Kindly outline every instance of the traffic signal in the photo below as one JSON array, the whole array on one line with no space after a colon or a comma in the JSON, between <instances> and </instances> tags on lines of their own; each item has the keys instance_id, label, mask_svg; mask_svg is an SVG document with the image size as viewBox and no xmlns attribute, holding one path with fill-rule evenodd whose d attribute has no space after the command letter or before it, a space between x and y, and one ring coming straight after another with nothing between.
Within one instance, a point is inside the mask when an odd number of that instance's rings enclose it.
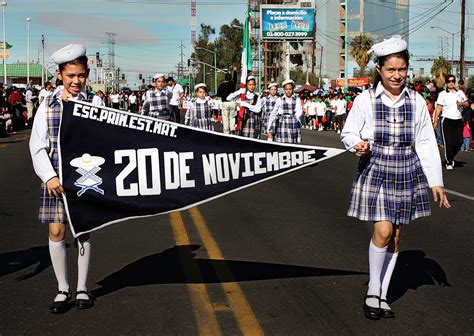
<instances>
[{"instance_id":1,"label":"traffic signal","mask_svg":"<svg viewBox=\"0 0 474 336\"><path fill-rule=\"evenodd\" d=\"M96 52L96 63L98 63L100 59L100 53L98 52Z\"/></svg>"},{"instance_id":2,"label":"traffic signal","mask_svg":"<svg viewBox=\"0 0 474 336\"><path fill-rule=\"evenodd\" d=\"M187 64L189 68L191 64L191 61L188 57Z\"/></svg>"},{"instance_id":3,"label":"traffic signal","mask_svg":"<svg viewBox=\"0 0 474 336\"><path fill-rule=\"evenodd\" d=\"M139 74L139 79L142 80L142 74Z\"/></svg>"},{"instance_id":4,"label":"traffic signal","mask_svg":"<svg viewBox=\"0 0 474 336\"><path fill-rule=\"evenodd\" d=\"M125 74L122 74L122 80L125 80Z\"/></svg>"}]
</instances>

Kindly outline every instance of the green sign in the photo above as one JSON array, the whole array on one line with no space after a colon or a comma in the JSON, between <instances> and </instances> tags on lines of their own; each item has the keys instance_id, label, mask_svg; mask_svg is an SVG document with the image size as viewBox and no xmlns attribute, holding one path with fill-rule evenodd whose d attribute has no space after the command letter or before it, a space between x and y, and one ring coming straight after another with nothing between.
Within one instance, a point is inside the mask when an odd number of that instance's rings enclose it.
<instances>
[{"instance_id":1,"label":"green sign","mask_svg":"<svg viewBox=\"0 0 474 336\"><path fill-rule=\"evenodd\" d=\"M183 85L189 86L190 85L190 81L189 78L180 78L182 79L178 79L176 80L178 84Z\"/></svg>"}]
</instances>

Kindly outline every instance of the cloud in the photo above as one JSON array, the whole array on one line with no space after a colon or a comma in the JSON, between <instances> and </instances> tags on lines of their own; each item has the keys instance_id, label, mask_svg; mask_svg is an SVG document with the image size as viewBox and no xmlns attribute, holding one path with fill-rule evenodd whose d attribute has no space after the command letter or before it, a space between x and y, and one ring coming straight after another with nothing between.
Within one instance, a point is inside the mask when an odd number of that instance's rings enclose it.
<instances>
[{"instance_id":1,"label":"cloud","mask_svg":"<svg viewBox=\"0 0 474 336\"><path fill-rule=\"evenodd\" d=\"M106 40L105 32L112 32L117 34L115 38L117 43L128 45L145 44L155 44L159 41L151 31L135 24L122 20L113 19L75 13L72 17L71 13L58 11L41 14L39 18L39 23L48 27L57 29L65 34L70 34L77 37L95 42L101 42Z\"/></svg>"}]
</instances>

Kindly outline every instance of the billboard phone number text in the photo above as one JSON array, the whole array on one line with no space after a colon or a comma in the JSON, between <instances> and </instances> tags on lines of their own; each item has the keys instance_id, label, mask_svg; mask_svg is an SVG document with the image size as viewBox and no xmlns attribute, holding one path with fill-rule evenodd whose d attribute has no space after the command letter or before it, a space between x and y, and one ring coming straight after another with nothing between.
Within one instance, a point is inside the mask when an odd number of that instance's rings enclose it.
<instances>
[{"instance_id":1,"label":"billboard phone number text","mask_svg":"<svg viewBox=\"0 0 474 336\"><path fill-rule=\"evenodd\" d=\"M264 37L308 37L308 32L265 32Z\"/></svg>"}]
</instances>

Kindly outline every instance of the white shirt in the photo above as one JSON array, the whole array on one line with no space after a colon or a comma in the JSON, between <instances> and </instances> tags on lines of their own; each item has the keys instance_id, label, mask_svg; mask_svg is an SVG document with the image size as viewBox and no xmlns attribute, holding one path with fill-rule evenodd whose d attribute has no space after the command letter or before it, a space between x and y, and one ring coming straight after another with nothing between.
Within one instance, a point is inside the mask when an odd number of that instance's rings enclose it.
<instances>
[{"instance_id":1,"label":"white shirt","mask_svg":"<svg viewBox=\"0 0 474 336\"><path fill-rule=\"evenodd\" d=\"M46 107L45 105L46 101L43 101L37 110L32 129L29 145L34 169L39 178L45 183L49 180L57 175L57 174L53 167L48 154L50 147L50 142L48 129L48 125L46 117ZM77 100L86 100L88 95L84 92L82 92L76 97L70 99ZM59 98L59 103L62 105L62 100ZM58 92L59 96L61 96L61 92Z\"/></svg>"},{"instance_id":2,"label":"white shirt","mask_svg":"<svg viewBox=\"0 0 474 336\"><path fill-rule=\"evenodd\" d=\"M436 103L442 106L442 116L446 118L451 119L457 120L462 119L462 109L458 108L457 103L461 103L467 100L465 95L463 91L459 90L453 92L444 90L440 92Z\"/></svg>"},{"instance_id":3,"label":"white shirt","mask_svg":"<svg viewBox=\"0 0 474 336\"><path fill-rule=\"evenodd\" d=\"M259 96L255 105L250 104L245 101L240 101L240 90L238 90L228 96L226 100L229 101L233 101L237 102L242 106L249 109L252 112L256 113L260 113L262 108L263 103L263 99ZM247 91L246 94L246 99L249 100L253 100L255 96L255 93Z\"/></svg>"},{"instance_id":4,"label":"white shirt","mask_svg":"<svg viewBox=\"0 0 474 336\"><path fill-rule=\"evenodd\" d=\"M130 95L128 99L129 99L129 103L131 104L135 104L137 101L137 96L135 95Z\"/></svg>"},{"instance_id":5,"label":"white shirt","mask_svg":"<svg viewBox=\"0 0 474 336\"><path fill-rule=\"evenodd\" d=\"M334 104L335 110L336 115L342 115L346 113L346 101L342 99L336 99Z\"/></svg>"},{"instance_id":6,"label":"white shirt","mask_svg":"<svg viewBox=\"0 0 474 336\"><path fill-rule=\"evenodd\" d=\"M180 93L181 95L184 91L181 85L177 83L172 87L168 86L168 91L171 92L172 96L170 100L170 105L178 106L179 105Z\"/></svg>"},{"instance_id":7,"label":"white shirt","mask_svg":"<svg viewBox=\"0 0 474 336\"><path fill-rule=\"evenodd\" d=\"M285 95L284 97L280 97L278 98L272 111L269 116L267 132L269 130L272 125L273 122L277 116L283 114L283 103L285 100L287 104L292 104L292 97L289 98ZM303 115L303 111L301 103L301 101L297 96L296 100L296 104L294 116L295 116L298 120L301 115Z\"/></svg>"},{"instance_id":8,"label":"white shirt","mask_svg":"<svg viewBox=\"0 0 474 336\"><path fill-rule=\"evenodd\" d=\"M307 111L309 116L315 116L316 114L316 105L317 103L312 101L310 102L309 103L307 107Z\"/></svg>"},{"instance_id":9,"label":"white shirt","mask_svg":"<svg viewBox=\"0 0 474 336\"><path fill-rule=\"evenodd\" d=\"M434 131L432 125L426 103L422 96L416 92L415 111L415 126L414 143L415 151L419 157L422 168L430 187L439 186L443 186L441 162ZM371 100L369 90L366 90L356 97L341 134L341 139L347 149L354 153L355 151L353 147L360 142L367 141L372 145L374 138L374 118ZM397 108L404 104L405 93L408 89L407 88L394 100L386 94L380 82L375 91L377 96L381 95L382 103L388 107Z\"/></svg>"},{"instance_id":10,"label":"white shirt","mask_svg":"<svg viewBox=\"0 0 474 336\"><path fill-rule=\"evenodd\" d=\"M111 94L110 97L112 103L119 103L120 101L120 95L118 94Z\"/></svg>"},{"instance_id":11,"label":"white shirt","mask_svg":"<svg viewBox=\"0 0 474 336\"><path fill-rule=\"evenodd\" d=\"M25 93L25 101L28 103L32 103L32 99L34 98L33 91L29 89Z\"/></svg>"},{"instance_id":12,"label":"white shirt","mask_svg":"<svg viewBox=\"0 0 474 336\"><path fill-rule=\"evenodd\" d=\"M93 99L92 100L92 104L99 106L105 106L105 103L101 97L97 95L94 95Z\"/></svg>"},{"instance_id":13,"label":"white shirt","mask_svg":"<svg viewBox=\"0 0 474 336\"><path fill-rule=\"evenodd\" d=\"M40 103L46 98L52 95L52 91L50 90L42 89L39 94L39 101Z\"/></svg>"},{"instance_id":14,"label":"white shirt","mask_svg":"<svg viewBox=\"0 0 474 336\"><path fill-rule=\"evenodd\" d=\"M222 102L218 99L212 99L210 102L212 109L221 110L222 108Z\"/></svg>"},{"instance_id":15,"label":"white shirt","mask_svg":"<svg viewBox=\"0 0 474 336\"><path fill-rule=\"evenodd\" d=\"M315 103L316 112L317 116L325 116L326 109L326 105L323 101L319 101Z\"/></svg>"}]
</instances>

